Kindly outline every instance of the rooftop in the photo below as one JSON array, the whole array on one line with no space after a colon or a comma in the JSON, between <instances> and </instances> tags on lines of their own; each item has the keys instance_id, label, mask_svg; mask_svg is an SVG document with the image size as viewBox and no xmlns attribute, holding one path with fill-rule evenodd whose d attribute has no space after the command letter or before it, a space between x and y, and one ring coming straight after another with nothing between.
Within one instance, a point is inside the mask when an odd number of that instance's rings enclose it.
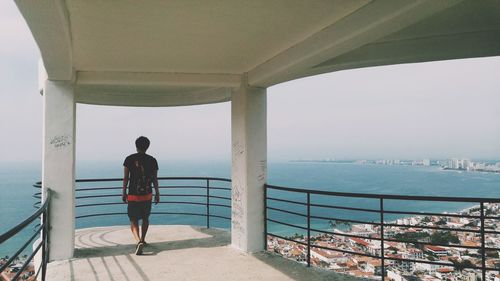
<instances>
[{"instance_id":1,"label":"rooftop","mask_svg":"<svg viewBox=\"0 0 500 281\"><path fill-rule=\"evenodd\" d=\"M83 280L142 280L146 281L163 280L353 280L355 278L315 268L309 268L304 265L268 252L263 252L252 254L247 254L232 248L230 244L230 232L218 229L210 229L187 226L174 226L152 225L148 233L147 240L149 244L144 251L144 255L138 256L134 255L134 242L128 226L120 226L89 228L77 230L75 241L75 258L68 260L52 262L48 264L47 280L70 280L74 281Z\"/></svg>"}]
</instances>

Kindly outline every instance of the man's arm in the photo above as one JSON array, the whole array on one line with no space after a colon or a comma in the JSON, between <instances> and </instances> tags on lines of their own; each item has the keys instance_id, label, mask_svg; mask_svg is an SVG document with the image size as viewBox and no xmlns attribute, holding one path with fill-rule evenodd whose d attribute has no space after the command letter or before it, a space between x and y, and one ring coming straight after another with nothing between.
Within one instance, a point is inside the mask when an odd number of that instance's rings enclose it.
<instances>
[{"instance_id":1,"label":"man's arm","mask_svg":"<svg viewBox=\"0 0 500 281\"><path fill-rule=\"evenodd\" d=\"M124 172L122 192L122 200L125 204L127 201L127 187L129 179L129 170L125 165L124 167Z\"/></svg>"},{"instance_id":2,"label":"man's arm","mask_svg":"<svg viewBox=\"0 0 500 281\"><path fill-rule=\"evenodd\" d=\"M155 190L155 204L158 204L160 202L160 198L159 187L157 175L158 174L158 170L155 170L153 176L153 183Z\"/></svg>"}]
</instances>

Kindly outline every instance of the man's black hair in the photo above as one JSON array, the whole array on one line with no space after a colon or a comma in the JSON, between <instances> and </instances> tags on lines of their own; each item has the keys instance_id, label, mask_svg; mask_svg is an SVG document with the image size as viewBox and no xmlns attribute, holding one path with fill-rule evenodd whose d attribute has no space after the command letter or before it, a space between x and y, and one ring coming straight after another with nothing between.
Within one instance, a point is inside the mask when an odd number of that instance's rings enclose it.
<instances>
[{"instance_id":1,"label":"man's black hair","mask_svg":"<svg viewBox=\"0 0 500 281\"><path fill-rule=\"evenodd\" d=\"M136 139L135 144L137 149L145 152L149 147L150 146L150 142L148 138L143 136L140 136L140 137Z\"/></svg>"}]
</instances>

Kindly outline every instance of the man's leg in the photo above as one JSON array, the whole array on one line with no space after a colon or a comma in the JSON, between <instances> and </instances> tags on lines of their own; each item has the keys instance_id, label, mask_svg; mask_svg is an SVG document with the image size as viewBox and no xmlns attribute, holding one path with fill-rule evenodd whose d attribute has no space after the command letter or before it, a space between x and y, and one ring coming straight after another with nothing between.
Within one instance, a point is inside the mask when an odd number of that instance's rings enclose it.
<instances>
[{"instance_id":1,"label":"man's leg","mask_svg":"<svg viewBox=\"0 0 500 281\"><path fill-rule=\"evenodd\" d=\"M136 243L139 243L141 240L139 235L139 231L138 220L134 219L132 219L130 220L131 226L131 230L136 241Z\"/></svg>"},{"instance_id":2,"label":"man's leg","mask_svg":"<svg viewBox=\"0 0 500 281\"><path fill-rule=\"evenodd\" d=\"M141 242L145 243L145 238L148 230L149 224L149 218L143 218L142 222L141 233Z\"/></svg>"},{"instance_id":3,"label":"man's leg","mask_svg":"<svg viewBox=\"0 0 500 281\"><path fill-rule=\"evenodd\" d=\"M149 218L151 211L151 201L145 201L143 205L142 221L141 236L141 242L145 243L145 238L148 230L149 224Z\"/></svg>"},{"instance_id":4,"label":"man's leg","mask_svg":"<svg viewBox=\"0 0 500 281\"><path fill-rule=\"evenodd\" d=\"M137 209L138 207L136 202L128 202L127 207L127 211L130 222L131 230L135 240L136 240L136 243L140 242L139 230L138 221L138 211Z\"/></svg>"}]
</instances>

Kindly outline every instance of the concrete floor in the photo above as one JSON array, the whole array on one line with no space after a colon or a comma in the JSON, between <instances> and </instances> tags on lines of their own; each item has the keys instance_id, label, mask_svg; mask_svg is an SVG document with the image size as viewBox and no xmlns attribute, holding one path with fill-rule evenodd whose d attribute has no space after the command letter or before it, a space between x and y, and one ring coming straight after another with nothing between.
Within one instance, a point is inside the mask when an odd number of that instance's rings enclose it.
<instances>
[{"instance_id":1,"label":"concrete floor","mask_svg":"<svg viewBox=\"0 0 500 281\"><path fill-rule=\"evenodd\" d=\"M168 280L306 280L359 280L351 277L334 273L319 269L308 268L302 264L282 258L277 255L266 252L251 254L242 253L230 246L230 236L228 232L217 229L207 229L188 226L151 226L147 238L148 243L142 256L134 255L135 245L128 227L124 226L115 226L83 229L77 231L75 244L76 248L75 258L70 260L53 262L48 265L47 280L122 281L140 280L145 281Z\"/></svg>"}]
</instances>

